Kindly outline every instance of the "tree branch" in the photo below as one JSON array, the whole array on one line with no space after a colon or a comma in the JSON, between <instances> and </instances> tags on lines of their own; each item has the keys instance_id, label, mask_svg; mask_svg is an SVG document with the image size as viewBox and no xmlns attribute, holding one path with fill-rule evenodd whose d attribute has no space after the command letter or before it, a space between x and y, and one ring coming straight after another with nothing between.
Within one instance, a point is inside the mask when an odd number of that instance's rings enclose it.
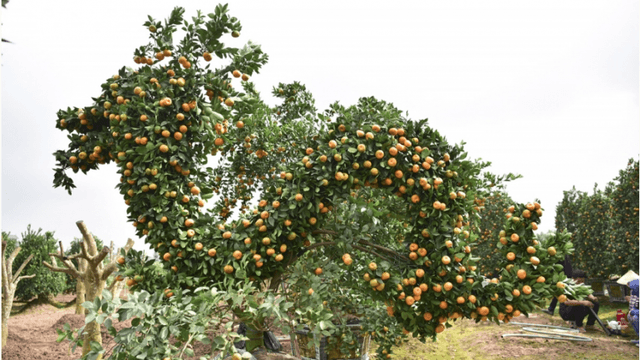
<instances>
[{"instance_id":1,"label":"tree branch","mask_svg":"<svg viewBox=\"0 0 640 360\"><path fill-rule=\"evenodd\" d=\"M33 275L27 275L18 277L14 282L16 285L20 280L24 279L27 279L32 278L36 276L36 274L31 274Z\"/></svg>"},{"instance_id":2,"label":"tree branch","mask_svg":"<svg viewBox=\"0 0 640 360\"><path fill-rule=\"evenodd\" d=\"M43 265L52 271L57 272L62 272L68 274L73 277L76 278L80 277L80 275L77 270L69 268L60 268L56 266L50 264L45 261L42 261ZM55 263L55 259L52 255L51 260L54 265ZM67 265L66 262L65 265Z\"/></svg>"},{"instance_id":3,"label":"tree branch","mask_svg":"<svg viewBox=\"0 0 640 360\"><path fill-rule=\"evenodd\" d=\"M334 235L338 235L338 233L330 230L321 229L317 229L312 232L312 234L323 234Z\"/></svg>"},{"instance_id":4,"label":"tree branch","mask_svg":"<svg viewBox=\"0 0 640 360\"><path fill-rule=\"evenodd\" d=\"M15 284L16 284L20 273L31 260L32 259L34 255L32 254L29 255L29 256L22 264L16 272L17 273L13 274L11 279L9 280L11 281Z\"/></svg>"},{"instance_id":5,"label":"tree branch","mask_svg":"<svg viewBox=\"0 0 640 360\"><path fill-rule=\"evenodd\" d=\"M321 243L316 243L309 246L304 249L309 250L311 250L318 247L326 246L330 246L335 245L335 242L319 242Z\"/></svg>"},{"instance_id":6,"label":"tree branch","mask_svg":"<svg viewBox=\"0 0 640 360\"><path fill-rule=\"evenodd\" d=\"M60 272L68 274L73 277L78 277L78 274L70 269L66 268L60 268L49 264L45 261L42 261L43 265L52 271L56 272Z\"/></svg>"},{"instance_id":7,"label":"tree branch","mask_svg":"<svg viewBox=\"0 0 640 360\"><path fill-rule=\"evenodd\" d=\"M408 258L388 248L368 242L364 240L359 240L358 243L364 245L370 246L382 251L386 252L392 255L400 258L406 261L411 261Z\"/></svg>"},{"instance_id":8,"label":"tree branch","mask_svg":"<svg viewBox=\"0 0 640 360\"><path fill-rule=\"evenodd\" d=\"M62 241L59 241L60 252L61 258L64 261L66 258L65 253L63 247Z\"/></svg>"},{"instance_id":9,"label":"tree branch","mask_svg":"<svg viewBox=\"0 0 640 360\"><path fill-rule=\"evenodd\" d=\"M83 241L81 241L80 244L81 251L82 255L82 259L83 258L88 261L92 258L88 251L86 243Z\"/></svg>"},{"instance_id":10,"label":"tree branch","mask_svg":"<svg viewBox=\"0 0 640 360\"><path fill-rule=\"evenodd\" d=\"M11 254L7 260L6 262L7 264L7 268L8 276L12 278L13 277L12 273L13 265L15 258L21 249L21 247L17 247Z\"/></svg>"},{"instance_id":11,"label":"tree branch","mask_svg":"<svg viewBox=\"0 0 640 360\"><path fill-rule=\"evenodd\" d=\"M394 262L393 261L382 255L369 249L357 245L353 245L353 248L366 252L381 258L390 262Z\"/></svg>"},{"instance_id":12,"label":"tree branch","mask_svg":"<svg viewBox=\"0 0 640 360\"><path fill-rule=\"evenodd\" d=\"M109 258L108 262L110 263L114 261L115 258L114 253L114 244L113 240L110 241L109 254Z\"/></svg>"},{"instance_id":13,"label":"tree branch","mask_svg":"<svg viewBox=\"0 0 640 360\"><path fill-rule=\"evenodd\" d=\"M92 265L93 265L97 268L99 268L102 262L110 252L109 248L105 246L91 261Z\"/></svg>"},{"instance_id":14,"label":"tree branch","mask_svg":"<svg viewBox=\"0 0 640 360\"><path fill-rule=\"evenodd\" d=\"M5 254L6 242L3 241L2 248L2 265L1 263L2 271L2 277L3 295L6 296L5 294L9 294L9 278L7 268L7 264L4 257Z\"/></svg>"},{"instance_id":15,"label":"tree branch","mask_svg":"<svg viewBox=\"0 0 640 360\"><path fill-rule=\"evenodd\" d=\"M51 258L52 264L56 264L55 258L59 258L60 260L65 266L73 271L77 271L76 267L73 264L70 260L72 259L58 253L50 253L49 255ZM78 256L74 256L73 258L77 257ZM81 255L79 254L74 254L77 255Z\"/></svg>"},{"instance_id":16,"label":"tree branch","mask_svg":"<svg viewBox=\"0 0 640 360\"><path fill-rule=\"evenodd\" d=\"M76 222L76 224L82 234L84 240L83 242L85 247L88 246L87 252L90 257L89 260L94 257L95 257L98 251L96 245L95 241L93 237L82 220Z\"/></svg>"}]
</instances>

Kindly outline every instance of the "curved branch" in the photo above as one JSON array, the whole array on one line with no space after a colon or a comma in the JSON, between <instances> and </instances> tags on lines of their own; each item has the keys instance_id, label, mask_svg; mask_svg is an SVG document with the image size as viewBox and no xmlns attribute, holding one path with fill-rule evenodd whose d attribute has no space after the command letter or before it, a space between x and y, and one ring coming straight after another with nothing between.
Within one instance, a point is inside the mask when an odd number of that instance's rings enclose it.
<instances>
[{"instance_id":1,"label":"curved branch","mask_svg":"<svg viewBox=\"0 0 640 360\"><path fill-rule=\"evenodd\" d=\"M6 262L7 264L7 270L9 277L13 277L12 276L13 263L17 255L21 249L21 247L17 247L11 254L7 260Z\"/></svg>"},{"instance_id":2,"label":"curved branch","mask_svg":"<svg viewBox=\"0 0 640 360\"><path fill-rule=\"evenodd\" d=\"M381 258L390 262L394 262L392 260L372 250L357 245L353 245L353 248L366 252Z\"/></svg>"},{"instance_id":3,"label":"curved branch","mask_svg":"<svg viewBox=\"0 0 640 360\"><path fill-rule=\"evenodd\" d=\"M19 281L23 279L28 279L32 278L36 276L36 274L31 274L33 275L27 275L18 277L14 280L14 284L18 284Z\"/></svg>"},{"instance_id":4,"label":"curved branch","mask_svg":"<svg viewBox=\"0 0 640 360\"><path fill-rule=\"evenodd\" d=\"M42 261L43 265L52 271L65 273L75 278L80 277L80 275L76 270L68 268L60 268L56 266L54 266L50 264L45 261ZM52 261L55 265L55 259L52 258Z\"/></svg>"},{"instance_id":5,"label":"curved branch","mask_svg":"<svg viewBox=\"0 0 640 360\"><path fill-rule=\"evenodd\" d=\"M29 256L22 264L16 272L17 273L13 274L11 279L9 280L11 281L15 284L17 284L19 277L19 275L21 272L29 262L30 262L34 255L32 254L29 255Z\"/></svg>"},{"instance_id":6,"label":"curved branch","mask_svg":"<svg viewBox=\"0 0 640 360\"><path fill-rule=\"evenodd\" d=\"M334 231L322 229L317 229L312 232L312 234L323 234L334 235L338 235L338 233Z\"/></svg>"},{"instance_id":7,"label":"curved branch","mask_svg":"<svg viewBox=\"0 0 640 360\"><path fill-rule=\"evenodd\" d=\"M311 245L307 247L305 247L306 251L311 250L318 247L327 246L331 246L337 244L334 242L319 242L321 243L316 243Z\"/></svg>"},{"instance_id":8,"label":"curved branch","mask_svg":"<svg viewBox=\"0 0 640 360\"><path fill-rule=\"evenodd\" d=\"M368 242L364 240L359 240L358 243L364 245L370 246L390 254L394 256L402 259L406 261L410 261L410 259L400 254L395 251L385 247Z\"/></svg>"}]
</instances>

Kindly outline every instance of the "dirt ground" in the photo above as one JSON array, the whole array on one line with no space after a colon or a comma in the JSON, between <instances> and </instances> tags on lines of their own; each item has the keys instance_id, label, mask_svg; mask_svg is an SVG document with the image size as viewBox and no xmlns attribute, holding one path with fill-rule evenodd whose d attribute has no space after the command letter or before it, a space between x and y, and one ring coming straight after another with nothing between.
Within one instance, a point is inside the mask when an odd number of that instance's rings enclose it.
<instances>
[{"instance_id":1,"label":"dirt ground","mask_svg":"<svg viewBox=\"0 0 640 360\"><path fill-rule=\"evenodd\" d=\"M590 342L573 342L554 340L522 338L502 338L503 334L521 332L519 327L514 325L478 324L468 320L462 320L441 334L436 342L429 340L424 344L414 339L395 350L393 359L453 359L472 360L506 359L533 360L572 359L615 360L638 359L638 348L628 342L632 337L606 336L600 329L584 334L594 340ZM67 360L78 359L81 354L81 348L71 355L68 342L57 343L56 329L68 323L74 328L80 328L84 323L84 316L74 314L74 308L58 309L50 305L39 305L9 319L9 334L7 343L2 350L2 360ZM519 322L564 325L558 315L552 317L537 312L530 318L521 317L513 320ZM195 348L196 358L208 355L208 346L196 344ZM62 295L55 298L61 302L70 302L74 295ZM290 345L288 341L283 341L284 352L290 353ZM103 332L105 344L111 338ZM116 325L117 329L129 324L125 323ZM275 333L279 338L283 334Z\"/></svg>"},{"instance_id":2,"label":"dirt ground","mask_svg":"<svg viewBox=\"0 0 640 360\"><path fill-rule=\"evenodd\" d=\"M56 329L62 329L65 323L69 323L73 330L84 326L84 315L76 315L74 306L62 309L46 304L31 307L22 313L11 316L8 323L9 331L7 343L2 349L1 360L71 360L80 359L82 348L76 348L75 352L71 353L68 341L57 343L57 334ZM198 343L194 347L195 354L194 359L210 354L210 346ZM75 299L75 295L59 295L55 299L60 302L69 302ZM103 328L103 343L107 348L111 338ZM282 341L283 353L291 353L289 341ZM118 329L130 326L130 322L119 323L113 325ZM21 303L14 303L18 306L13 308L20 308ZM276 332L276 336L281 337L282 333Z\"/></svg>"}]
</instances>

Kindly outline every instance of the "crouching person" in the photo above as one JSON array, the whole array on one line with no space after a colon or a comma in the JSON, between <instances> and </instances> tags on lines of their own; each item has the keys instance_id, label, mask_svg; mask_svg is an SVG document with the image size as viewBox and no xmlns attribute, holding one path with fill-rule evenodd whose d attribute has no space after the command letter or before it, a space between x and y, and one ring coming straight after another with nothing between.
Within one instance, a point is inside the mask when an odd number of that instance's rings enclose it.
<instances>
[{"instance_id":1,"label":"crouching person","mask_svg":"<svg viewBox=\"0 0 640 360\"><path fill-rule=\"evenodd\" d=\"M580 332L584 332L588 329L593 329L596 319L596 315L599 310L599 304L597 298L592 295L588 295L587 300L567 300L563 303L560 304L559 312L562 319L564 320L573 322ZM577 270L573 270L573 279L578 283L584 283L585 274L584 271L576 269ZM586 327L583 327L584 318L588 316ZM590 311L590 307L594 312Z\"/></svg>"}]
</instances>

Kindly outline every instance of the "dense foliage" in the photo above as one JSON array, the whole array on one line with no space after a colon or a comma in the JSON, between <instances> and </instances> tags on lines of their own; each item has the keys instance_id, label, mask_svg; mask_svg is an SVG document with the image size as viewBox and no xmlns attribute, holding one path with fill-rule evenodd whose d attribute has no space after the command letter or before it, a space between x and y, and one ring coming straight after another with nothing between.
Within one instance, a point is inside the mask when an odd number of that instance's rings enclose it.
<instances>
[{"instance_id":1,"label":"dense foliage","mask_svg":"<svg viewBox=\"0 0 640 360\"><path fill-rule=\"evenodd\" d=\"M21 247L22 249L15 259L15 263L20 264L31 255L35 255L23 270L22 275L37 275L33 278L25 279L19 282L16 291L16 297L26 301L31 299L37 296L39 300L43 301L64 291L66 286L64 274L50 272L49 270L42 266L42 261L50 261L49 253L54 253L59 251L58 242L54 237L54 233L49 231L42 233L42 228L34 232L29 225L24 233L21 234L21 238L17 245Z\"/></svg>"},{"instance_id":2,"label":"dense foliage","mask_svg":"<svg viewBox=\"0 0 640 360\"><path fill-rule=\"evenodd\" d=\"M638 162L630 159L625 169L620 170L619 175L602 190L595 186L592 195L572 189L564 192L563 199L556 208L556 229L561 230L566 230L572 233L572 239L576 250L573 258L574 266L584 270L592 277L607 277L613 275L621 275L630 270L638 271L639 266L638 237L639 226L638 221L638 180L639 173Z\"/></svg>"},{"instance_id":3,"label":"dense foliage","mask_svg":"<svg viewBox=\"0 0 640 360\"><path fill-rule=\"evenodd\" d=\"M480 205L477 217L471 221L470 229L476 244L473 248L474 253L481 259L478 266L480 274L489 277L496 277L502 265L502 259L498 248L497 248L507 209L515 203L505 191L495 191L488 195Z\"/></svg>"}]
</instances>

